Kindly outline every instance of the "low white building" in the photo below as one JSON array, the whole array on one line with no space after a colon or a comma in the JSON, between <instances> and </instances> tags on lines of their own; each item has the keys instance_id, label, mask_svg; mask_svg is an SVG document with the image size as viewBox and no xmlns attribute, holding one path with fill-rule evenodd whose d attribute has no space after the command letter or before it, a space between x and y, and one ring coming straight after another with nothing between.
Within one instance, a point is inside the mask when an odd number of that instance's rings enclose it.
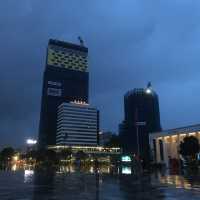
<instances>
[{"instance_id":1,"label":"low white building","mask_svg":"<svg viewBox=\"0 0 200 200\"><path fill-rule=\"evenodd\" d=\"M57 130L56 139L56 145L81 146L79 145L86 146L96 146L98 143L99 121L99 114L98 110L83 102L72 102L70 103L62 103L58 108Z\"/></svg>"},{"instance_id":2,"label":"low white building","mask_svg":"<svg viewBox=\"0 0 200 200\"><path fill-rule=\"evenodd\" d=\"M198 125L195 125L184 127L173 129L166 130L161 132L150 133L149 137L151 152L153 157L153 161L156 163L160 163L165 164L168 168L169 162L169 158L170 158L180 159L179 149L180 143L186 136L195 136L199 141L200 143L200 124L196 124Z\"/></svg>"}]
</instances>

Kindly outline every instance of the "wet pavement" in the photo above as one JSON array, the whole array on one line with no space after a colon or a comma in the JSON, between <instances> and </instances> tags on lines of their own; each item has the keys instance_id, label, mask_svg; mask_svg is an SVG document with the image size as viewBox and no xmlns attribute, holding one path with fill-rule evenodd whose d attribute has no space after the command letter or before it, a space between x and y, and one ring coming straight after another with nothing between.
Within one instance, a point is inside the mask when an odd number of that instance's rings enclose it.
<instances>
[{"instance_id":1,"label":"wet pavement","mask_svg":"<svg viewBox=\"0 0 200 200\"><path fill-rule=\"evenodd\" d=\"M4 171L0 171L0 200L75 200L150 200L187 200L189 199L200 200L200 181L199 176L195 175L191 176L171 175L167 175L163 173L155 173L148 175L144 175L140 178L132 174L131 169L127 167L122 168L120 173L119 169L113 170L109 167L102 167L96 172L92 166L86 170L77 170L71 166L69 167L63 167L58 170L30 170Z\"/></svg>"}]
</instances>

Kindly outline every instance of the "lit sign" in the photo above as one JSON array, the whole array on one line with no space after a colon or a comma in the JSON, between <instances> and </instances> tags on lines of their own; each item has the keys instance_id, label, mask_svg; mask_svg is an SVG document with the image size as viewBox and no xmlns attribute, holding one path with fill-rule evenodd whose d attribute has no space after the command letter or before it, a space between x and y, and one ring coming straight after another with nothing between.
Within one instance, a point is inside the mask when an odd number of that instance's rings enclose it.
<instances>
[{"instance_id":1,"label":"lit sign","mask_svg":"<svg viewBox=\"0 0 200 200\"><path fill-rule=\"evenodd\" d=\"M59 82L49 81L48 81L48 85L59 86L63 85Z\"/></svg>"},{"instance_id":2,"label":"lit sign","mask_svg":"<svg viewBox=\"0 0 200 200\"><path fill-rule=\"evenodd\" d=\"M82 105L90 105L88 104L84 101L74 100L75 101L71 101L70 103Z\"/></svg>"},{"instance_id":3,"label":"lit sign","mask_svg":"<svg viewBox=\"0 0 200 200\"><path fill-rule=\"evenodd\" d=\"M52 88L48 88L48 91L47 92L49 96L61 96L62 94L62 90L60 89Z\"/></svg>"},{"instance_id":4,"label":"lit sign","mask_svg":"<svg viewBox=\"0 0 200 200\"><path fill-rule=\"evenodd\" d=\"M131 162L131 157L129 156L122 156L121 161L124 162Z\"/></svg>"},{"instance_id":5,"label":"lit sign","mask_svg":"<svg viewBox=\"0 0 200 200\"><path fill-rule=\"evenodd\" d=\"M33 145L37 143L37 140L27 139L26 143L30 145Z\"/></svg>"},{"instance_id":6,"label":"lit sign","mask_svg":"<svg viewBox=\"0 0 200 200\"><path fill-rule=\"evenodd\" d=\"M136 126L145 126L146 124L146 122L136 122Z\"/></svg>"},{"instance_id":7,"label":"lit sign","mask_svg":"<svg viewBox=\"0 0 200 200\"><path fill-rule=\"evenodd\" d=\"M128 175L133 173L132 172L131 167L124 167L123 165L122 170L122 174Z\"/></svg>"}]
</instances>

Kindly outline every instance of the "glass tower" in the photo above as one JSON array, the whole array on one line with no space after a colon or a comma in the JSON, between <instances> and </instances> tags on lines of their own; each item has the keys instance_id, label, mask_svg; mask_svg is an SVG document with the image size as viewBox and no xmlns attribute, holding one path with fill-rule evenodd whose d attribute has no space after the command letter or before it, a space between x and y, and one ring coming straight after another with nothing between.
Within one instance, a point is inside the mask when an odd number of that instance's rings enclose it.
<instances>
[{"instance_id":1,"label":"glass tower","mask_svg":"<svg viewBox=\"0 0 200 200\"><path fill-rule=\"evenodd\" d=\"M120 136L122 141L124 151L128 153L133 153L146 163L148 163L150 158L149 145L149 133L161 130L160 120L159 103L158 96L152 88L150 82L146 88L137 88L126 93L124 97L124 111L125 117L123 123L120 124L119 127Z\"/></svg>"}]
</instances>

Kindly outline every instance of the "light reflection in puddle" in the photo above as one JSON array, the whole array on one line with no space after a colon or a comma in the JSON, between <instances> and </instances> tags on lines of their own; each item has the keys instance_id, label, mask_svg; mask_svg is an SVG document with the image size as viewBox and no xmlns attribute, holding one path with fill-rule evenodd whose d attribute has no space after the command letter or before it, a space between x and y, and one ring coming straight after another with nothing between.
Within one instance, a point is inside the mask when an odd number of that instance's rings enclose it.
<instances>
[{"instance_id":1,"label":"light reflection in puddle","mask_svg":"<svg viewBox=\"0 0 200 200\"><path fill-rule=\"evenodd\" d=\"M132 174L132 170L130 166L122 166L122 174L128 175Z\"/></svg>"},{"instance_id":2,"label":"light reflection in puddle","mask_svg":"<svg viewBox=\"0 0 200 200\"><path fill-rule=\"evenodd\" d=\"M34 170L24 170L24 183L27 183L32 181L34 173Z\"/></svg>"},{"instance_id":3,"label":"light reflection in puddle","mask_svg":"<svg viewBox=\"0 0 200 200\"><path fill-rule=\"evenodd\" d=\"M164 176L159 175L158 177L160 182L163 184L166 184L171 185L178 189L183 188L181 189L192 190L196 190L200 191L200 189L199 182L192 179L187 178L183 176L177 175L162 175Z\"/></svg>"},{"instance_id":4,"label":"light reflection in puddle","mask_svg":"<svg viewBox=\"0 0 200 200\"><path fill-rule=\"evenodd\" d=\"M12 170L17 170L13 173L6 172L0 174L0 178L4 183L7 181L7 188L0 188L2 192L0 195L0 200L7 200L1 195L8 191L12 191L13 198L9 199L17 199L18 196L23 198L26 194L27 199L37 199L49 199L53 196L59 199L88 199L101 200L105 198L108 199L114 199L125 200L134 199L135 195L140 199L158 200L163 199L167 199L170 195L170 198L177 199L182 195L186 197L193 195L195 200L199 198L200 186L198 181L192 177L188 178L180 175L172 175L157 173L151 175L147 174L138 178L135 174L135 169L129 165L120 166L118 169L108 165L95 167L95 165L78 167L74 165L70 165L66 166L61 166L57 168L50 169L46 168L33 170L33 168L28 167L23 171L14 165ZM25 194L24 194L24 189L30 192ZM9 183L11 186L8 187Z\"/></svg>"},{"instance_id":5,"label":"light reflection in puddle","mask_svg":"<svg viewBox=\"0 0 200 200\"><path fill-rule=\"evenodd\" d=\"M12 171L16 171L17 169L17 165L15 164L13 165L12 165L11 169Z\"/></svg>"}]
</instances>

